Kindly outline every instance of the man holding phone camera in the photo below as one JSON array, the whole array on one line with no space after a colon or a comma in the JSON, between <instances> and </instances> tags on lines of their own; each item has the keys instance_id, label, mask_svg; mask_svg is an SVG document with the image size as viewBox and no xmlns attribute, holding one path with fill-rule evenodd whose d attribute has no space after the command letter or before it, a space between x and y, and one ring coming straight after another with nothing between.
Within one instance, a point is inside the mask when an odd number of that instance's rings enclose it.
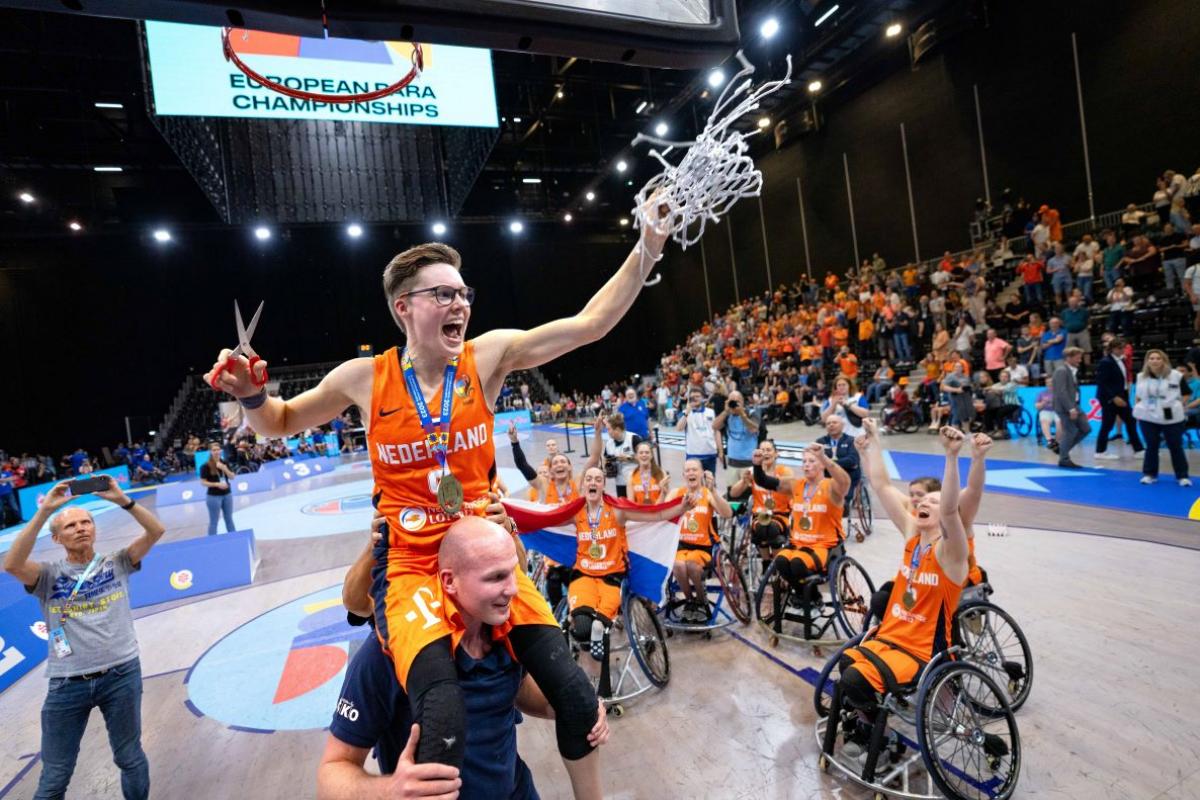
<instances>
[{"instance_id":1,"label":"man holding phone camera","mask_svg":"<svg viewBox=\"0 0 1200 800\"><path fill-rule=\"evenodd\" d=\"M759 413L746 408L744 398L741 391L730 391L724 410L713 420L713 429L723 434L726 446L726 464L728 471L725 483L730 487L740 479L744 470L751 466L751 457L759 442L759 433L761 422Z\"/></svg>"},{"instance_id":2,"label":"man holding phone camera","mask_svg":"<svg viewBox=\"0 0 1200 800\"><path fill-rule=\"evenodd\" d=\"M113 476L103 475L55 484L5 556L4 569L40 600L49 634L48 693L41 712L42 730L41 753L43 765L35 800L63 797L72 777L81 741L92 709L98 707L104 718L116 765L121 771L122 794L127 800L149 796L149 766L140 742L142 684L138 649L129 600L129 578L165 531L161 521L122 491ZM74 497L92 492L128 511L144 532L126 547L104 554L95 552L96 528L91 512L79 506L62 508ZM65 558L45 564L28 560L38 534L48 520L53 540L65 549Z\"/></svg>"}]
</instances>

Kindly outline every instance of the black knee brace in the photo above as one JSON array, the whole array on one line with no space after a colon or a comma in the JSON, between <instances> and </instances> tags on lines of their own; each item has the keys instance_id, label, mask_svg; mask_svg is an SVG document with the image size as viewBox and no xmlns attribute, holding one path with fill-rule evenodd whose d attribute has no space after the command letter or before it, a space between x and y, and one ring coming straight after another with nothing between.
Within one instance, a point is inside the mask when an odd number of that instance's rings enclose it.
<instances>
[{"instance_id":1,"label":"black knee brace","mask_svg":"<svg viewBox=\"0 0 1200 800\"><path fill-rule=\"evenodd\" d=\"M842 695L848 703L862 710L873 710L878 701L878 696L876 691L870 683L857 669L849 668L842 670L839 683L842 691Z\"/></svg>"},{"instance_id":2,"label":"black knee brace","mask_svg":"<svg viewBox=\"0 0 1200 800\"><path fill-rule=\"evenodd\" d=\"M588 677L573 659L566 642L557 628L546 625L522 625L513 628L508 638L518 659L542 691L555 711L556 730L559 752L565 759L576 760L588 755L593 749L586 739L598 717L598 699Z\"/></svg>"},{"instance_id":3,"label":"black knee brace","mask_svg":"<svg viewBox=\"0 0 1200 800\"><path fill-rule=\"evenodd\" d=\"M585 606L581 606L571 612L571 632L576 641L583 643L590 641L591 635L592 622L600 617L591 607Z\"/></svg>"},{"instance_id":4,"label":"black knee brace","mask_svg":"<svg viewBox=\"0 0 1200 800\"><path fill-rule=\"evenodd\" d=\"M406 687L413 713L413 721L421 726L416 758L418 763L434 762L461 768L464 760L466 731L466 713L464 696L458 681L456 669L450 649L450 637L446 636L425 646L418 654L410 668Z\"/></svg>"},{"instance_id":5,"label":"black knee brace","mask_svg":"<svg viewBox=\"0 0 1200 800\"><path fill-rule=\"evenodd\" d=\"M870 612L872 617L877 621L882 622L886 615L891 592L894 585L894 581L888 581L881 586L872 596L870 603Z\"/></svg>"}]
</instances>

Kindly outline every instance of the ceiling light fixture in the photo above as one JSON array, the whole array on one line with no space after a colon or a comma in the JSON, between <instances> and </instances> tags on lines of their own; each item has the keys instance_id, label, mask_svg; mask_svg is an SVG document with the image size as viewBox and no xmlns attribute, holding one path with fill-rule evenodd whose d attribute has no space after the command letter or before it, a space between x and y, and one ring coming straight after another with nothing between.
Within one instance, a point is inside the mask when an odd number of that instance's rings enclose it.
<instances>
[{"instance_id":1,"label":"ceiling light fixture","mask_svg":"<svg viewBox=\"0 0 1200 800\"><path fill-rule=\"evenodd\" d=\"M123 168L119 166L94 166L94 172L111 172L118 173L123 171Z\"/></svg>"},{"instance_id":2,"label":"ceiling light fixture","mask_svg":"<svg viewBox=\"0 0 1200 800\"><path fill-rule=\"evenodd\" d=\"M570 212L566 212L563 217L564 222L569 223L573 221L573 216Z\"/></svg>"},{"instance_id":3,"label":"ceiling light fixture","mask_svg":"<svg viewBox=\"0 0 1200 800\"><path fill-rule=\"evenodd\" d=\"M522 118L517 116L513 116L512 120L515 124L519 124L522 122Z\"/></svg>"},{"instance_id":4,"label":"ceiling light fixture","mask_svg":"<svg viewBox=\"0 0 1200 800\"><path fill-rule=\"evenodd\" d=\"M623 173L628 169L628 165L626 161L622 159L617 162L616 167L617 171Z\"/></svg>"},{"instance_id":5,"label":"ceiling light fixture","mask_svg":"<svg viewBox=\"0 0 1200 800\"><path fill-rule=\"evenodd\" d=\"M172 237L170 233L167 229L156 229L153 233L153 237L158 242L163 243L171 241Z\"/></svg>"},{"instance_id":6,"label":"ceiling light fixture","mask_svg":"<svg viewBox=\"0 0 1200 800\"><path fill-rule=\"evenodd\" d=\"M888 25L885 31L885 36L888 38L894 38L900 34L903 30L901 25L899 22Z\"/></svg>"},{"instance_id":7,"label":"ceiling light fixture","mask_svg":"<svg viewBox=\"0 0 1200 800\"><path fill-rule=\"evenodd\" d=\"M770 127L771 121L769 117L764 116L760 118L757 123L758 128L763 129Z\"/></svg>"},{"instance_id":8,"label":"ceiling light fixture","mask_svg":"<svg viewBox=\"0 0 1200 800\"><path fill-rule=\"evenodd\" d=\"M590 202L594 201L596 196L593 191L588 191L585 195L586 201Z\"/></svg>"},{"instance_id":9,"label":"ceiling light fixture","mask_svg":"<svg viewBox=\"0 0 1200 800\"><path fill-rule=\"evenodd\" d=\"M720 69L713 69L709 74L707 78L708 85L711 87L716 88L720 86L725 82L726 78L724 71Z\"/></svg>"},{"instance_id":10,"label":"ceiling light fixture","mask_svg":"<svg viewBox=\"0 0 1200 800\"><path fill-rule=\"evenodd\" d=\"M655 135L661 138L666 136L669 131L669 126L664 122L659 122L655 127Z\"/></svg>"},{"instance_id":11,"label":"ceiling light fixture","mask_svg":"<svg viewBox=\"0 0 1200 800\"><path fill-rule=\"evenodd\" d=\"M27 192L21 192L18 196L21 201L27 204L35 203L35 197L31 193Z\"/></svg>"},{"instance_id":12,"label":"ceiling light fixture","mask_svg":"<svg viewBox=\"0 0 1200 800\"><path fill-rule=\"evenodd\" d=\"M71 221L68 225L69 229L75 232L81 231L84 227L77 221Z\"/></svg>"},{"instance_id":13,"label":"ceiling light fixture","mask_svg":"<svg viewBox=\"0 0 1200 800\"><path fill-rule=\"evenodd\" d=\"M439 221L440 222L435 222L432 226L432 231L435 236L440 236L444 235L447 231L447 227L444 223Z\"/></svg>"},{"instance_id":14,"label":"ceiling light fixture","mask_svg":"<svg viewBox=\"0 0 1200 800\"><path fill-rule=\"evenodd\" d=\"M823 87L822 81L818 80L814 80L809 83L807 88L809 92L814 94L820 92Z\"/></svg>"},{"instance_id":15,"label":"ceiling light fixture","mask_svg":"<svg viewBox=\"0 0 1200 800\"><path fill-rule=\"evenodd\" d=\"M826 21L839 10L840 6L836 4L818 18L814 23L814 28L818 27Z\"/></svg>"},{"instance_id":16,"label":"ceiling light fixture","mask_svg":"<svg viewBox=\"0 0 1200 800\"><path fill-rule=\"evenodd\" d=\"M626 228L629 224L629 219L624 217L622 217L619 221L621 226Z\"/></svg>"},{"instance_id":17,"label":"ceiling light fixture","mask_svg":"<svg viewBox=\"0 0 1200 800\"><path fill-rule=\"evenodd\" d=\"M772 39L779 31L780 25L776 17L770 17L761 24L760 29L760 35L765 39Z\"/></svg>"},{"instance_id":18,"label":"ceiling light fixture","mask_svg":"<svg viewBox=\"0 0 1200 800\"><path fill-rule=\"evenodd\" d=\"M358 238L363 234L363 230L362 226L356 223L351 223L346 229L347 234L352 238Z\"/></svg>"},{"instance_id":19,"label":"ceiling light fixture","mask_svg":"<svg viewBox=\"0 0 1200 800\"><path fill-rule=\"evenodd\" d=\"M108 102L95 102L93 107L100 109L122 109L123 107L122 103Z\"/></svg>"},{"instance_id":20,"label":"ceiling light fixture","mask_svg":"<svg viewBox=\"0 0 1200 800\"><path fill-rule=\"evenodd\" d=\"M514 234L519 234L523 231L524 227L522 222L513 220L515 221L510 222L509 227L510 232Z\"/></svg>"},{"instance_id":21,"label":"ceiling light fixture","mask_svg":"<svg viewBox=\"0 0 1200 800\"><path fill-rule=\"evenodd\" d=\"M255 228L254 233L255 237L260 241L265 241L271 238L271 229L265 226L259 226Z\"/></svg>"},{"instance_id":22,"label":"ceiling light fixture","mask_svg":"<svg viewBox=\"0 0 1200 800\"><path fill-rule=\"evenodd\" d=\"M522 183L527 184L538 184L542 183L542 179L537 177L522 177Z\"/></svg>"},{"instance_id":23,"label":"ceiling light fixture","mask_svg":"<svg viewBox=\"0 0 1200 800\"><path fill-rule=\"evenodd\" d=\"M646 109L649 104L648 100L642 100L636 108L635 111L636 114L640 114Z\"/></svg>"}]
</instances>

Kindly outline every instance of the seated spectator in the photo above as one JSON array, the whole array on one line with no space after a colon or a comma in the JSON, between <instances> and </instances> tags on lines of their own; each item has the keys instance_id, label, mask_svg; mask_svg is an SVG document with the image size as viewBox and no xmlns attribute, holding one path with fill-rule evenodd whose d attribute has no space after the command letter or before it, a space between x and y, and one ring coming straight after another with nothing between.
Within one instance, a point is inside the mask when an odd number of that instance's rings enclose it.
<instances>
[{"instance_id":1,"label":"seated spectator","mask_svg":"<svg viewBox=\"0 0 1200 800\"><path fill-rule=\"evenodd\" d=\"M1052 427L1057 421L1057 416L1054 410L1054 395L1052 387L1052 375L1048 374L1044 379L1045 389L1035 398L1035 407L1037 411L1037 421L1047 448L1058 454L1059 448L1058 443L1052 434Z\"/></svg>"},{"instance_id":2,"label":"seated spectator","mask_svg":"<svg viewBox=\"0 0 1200 800\"><path fill-rule=\"evenodd\" d=\"M1006 424L1020 406L1018 391L1019 384L1013 379L1008 369L1002 369L997 381L985 389L984 414L984 432L993 438L1010 439Z\"/></svg>"},{"instance_id":3,"label":"seated spectator","mask_svg":"<svg viewBox=\"0 0 1200 800\"><path fill-rule=\"evenodd\" d=\"M908 377L901 377L896 384L888 391L887 400L883 415L884 430L888 433L894 433L892 426L900 413L912 408L912 402L907 390L908 382Z\"/></svg>"},{"instance_id":4,"label":"seated spectator","mask_svg":"<svg viewBox=\"0 0 1200 800\"><path fill-rule=\"evenodd\" d=\"M1028 369L1019 362L1015 353L1011 353L1006 359L1006 368L1011 380L1019 386L1029 386L1030 376Z\"/></svg>"},{"instance_id":5,"label":"seated spectator","mask_svg":"<svg viewBox=\"0 0 1200 800\"><path fill-rule=\"evenodd\" d=\"M1112 289L1108 294L1109 316L1107 324L1107 330L1114 333L1118 331L1127 338L1131 335L1133 318L1132 310L1134 294L1133 288L1127 287L1123 278L1117 278Z\"/></svg>"},{"instance_id":6,"label":"seated spectator","mask_svg":"<svg viewBox=\"0 0 1200 800\"><path fill-rule=\"evenodd\" d=\"M878 400L883 399L892 387L895 376L886 359L882 359L879 367L875 372L867 391L867 404L872 404Z\"/></svg>"}]
</instances>

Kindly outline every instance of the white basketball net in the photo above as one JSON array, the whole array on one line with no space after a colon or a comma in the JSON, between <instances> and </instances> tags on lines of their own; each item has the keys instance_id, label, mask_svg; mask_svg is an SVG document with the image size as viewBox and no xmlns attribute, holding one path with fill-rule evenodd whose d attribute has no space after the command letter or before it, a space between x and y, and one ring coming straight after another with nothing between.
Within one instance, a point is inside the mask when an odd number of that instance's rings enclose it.
<instances>
[{"instance_id":1,"label":"white basketball net","mask_svg":"<svg viewBox=\"0 0 1200 800\"><path fill-rule=\"evenodd\" d=\"M671 237L684 249L700 240L708 222L717 223L740 198L759 196L762 186L762 175L748 154L747 138L759 132L758 128L745 132L734 130L733 125L741 118L759 108L761 99L789 83L792 70L791 56L787 57L787 74L780 80L767 82L752 90L750 77L756 70L740 51L736 55L742 67L720 94L702 132L691 142L677 142L640 134L631 142L635 146L644 140L655 146L649 153L662 164L663 171L650 180L639 192L633 213L637 226L653 225L671 231ZM657 220L647 220L648 198L659 191L658 205L666 207L666 215ZM677 150L685 151L676 165L666 158Z\"/></svg>"}]
</instances>

